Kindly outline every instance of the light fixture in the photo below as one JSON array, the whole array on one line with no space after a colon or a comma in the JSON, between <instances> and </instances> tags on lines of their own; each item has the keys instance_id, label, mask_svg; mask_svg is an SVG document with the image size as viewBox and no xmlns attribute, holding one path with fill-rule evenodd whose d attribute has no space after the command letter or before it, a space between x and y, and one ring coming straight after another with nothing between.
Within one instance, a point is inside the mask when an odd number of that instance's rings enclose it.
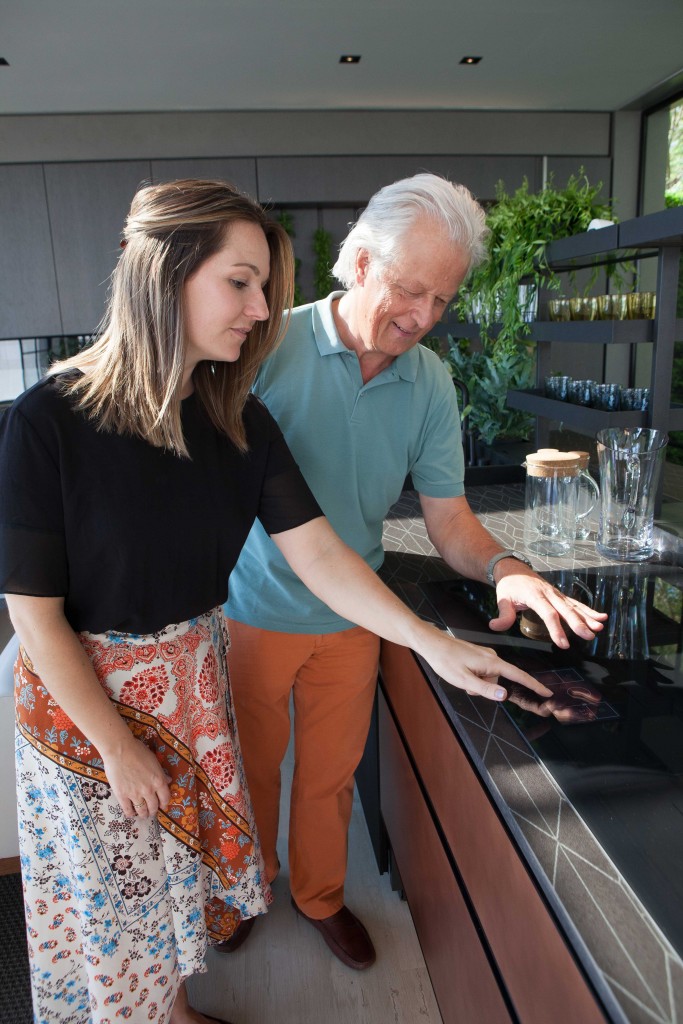
<instances>
[{"instance_id":1,"label":"light fixture","mask_svg":"<svg viewBox=\"0 0 683 1024\"><path fill-rule=\"evenodd\" d=\"M482 56L464 56L458 63L468 65L473 65L477 64L482 60Z\"/></svg>"},{"instance_id":2,"label":"light fixture","mask_svg":"<svg viewBox=\"0 0 683 1024\"><path fill-rule=\"evenodd\" d=\"M342 55L339 60L340 63L347 64L358 64L361 59L361 55Z\"/></svg>"}]
</instances>

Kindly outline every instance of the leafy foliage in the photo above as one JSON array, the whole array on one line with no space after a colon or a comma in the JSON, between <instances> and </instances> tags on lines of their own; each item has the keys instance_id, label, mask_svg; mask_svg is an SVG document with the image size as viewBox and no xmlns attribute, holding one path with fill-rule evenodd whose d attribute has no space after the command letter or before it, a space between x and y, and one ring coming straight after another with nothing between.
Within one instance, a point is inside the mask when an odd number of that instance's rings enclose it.
<instances>
[{"instance_id":1,"label":"leafy foliage","mask_svg":"<svg viewBox=\"0 0 683 1024\"><path fill-rule=\"evenodd\" d=\"M498 349L494 359L484 351L473 350L467 340L455 341L449 338L449 352L442 358L451 375L465 384L469 394L469 404L462 412L462 417L469 416L470 428L488 445L501 436L521 438L527 438L534 420L527 413L505 407L508 388L525 389L532 385L535 360L533 347L528 344Z\"/></svg>"},{"instance_id":2,"label":"leafy foliage","mask_svg":"<svg viewBox=\"0 0 683 1024\"><path fill-rule=\"evenodd\" d=\"M331 268L333 264L332 253L332 235L324 229L320 228L315 231L313 238L313 248L316 258L314 276L316 299L324 299L334 288L334 279L331 272Z\"/></svg>"},{"instance_id":3,"label":"leafy foliage","mask_svg":"<svg viewBox=\"0 0 683 1024\"><path fill-rule=\"evenodd\" d=\"M546 262L547 243L585 231L593 218L613 219L610 204L597 201L602 184L591 185L581 169L578 175L571 175L564 190L554 187L552 176L540 191L531 194L527 178L516 191L508 194L502 181L496 186L496 202L488 212L487 260L473 271L460 293L455 307L461 319L479 323L480 347L466 339L450 339L450 352L443 358L453 376L463 380L470 393L470 424L487 444L500 435L528 438L533 420L528 414L505 407L507 389L526 389L533 385L535 365L535 348L529 343L530 325L520 290L521 284L558 289L561 282Z\"/></svg>"},{"instance_id":4,"label":"leafy foliage","mask_svg":"<svg viewBox=\"0 0 683 1024\"><path fill-rule=\"evenodd\" d=\"M666 206L683 205L683 99L669 107L669 124L666 181Z\"/></svg>"},{"instance_id":5,"label":"leafy foliage","mask_svg":"<svg viewBox=\"0 0 683 1024\"><path fill-rule=\"evenodd\" d=\"M611 219L611 206L596 200L603 183L591 186L582 170L578 176L571 175L564 189L554 188L552 174L543 188L535 193L530 193L528 179L513 193L509 194L500 180L496 187L496 201L487 215L487 226L490 232L487 243L487 261L474 270L459 297L457 306L464 319L475 319L479 324L483 335L489 340L491 324L501 322L498 344L505 348L514 345L519 337L529 336L529 328L519 301L519 287L523 282L559 289L560 280L548 266L545 253L548 243L586 230L591 220L596 218Z\"/></svg>"},{"instance_id":6,"label":"leafy foliage","mask_svg":"<svg viewBox=\"0 0 683 1024\"><path fill-rule=\"evenodd\" d=\"M296 235L293 216L287 210L281 210L276 219L284 229L291 239L295 239ZM305 303L305 299L298 281L298 276L301 265L301 260L295 256L294 265L295 263L295 276L293 301L294 307Z\"/></svg>"}]
</instances>

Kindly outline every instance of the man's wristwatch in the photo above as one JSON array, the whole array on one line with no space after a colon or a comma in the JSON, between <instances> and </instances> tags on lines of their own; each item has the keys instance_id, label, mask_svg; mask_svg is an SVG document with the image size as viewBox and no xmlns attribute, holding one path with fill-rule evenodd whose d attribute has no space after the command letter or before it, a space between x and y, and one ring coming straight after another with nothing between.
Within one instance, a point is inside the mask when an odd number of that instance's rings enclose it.
<instances>
[{"instance_id":1,"label":"man's wristwatch","mask_svg":"<svg viewBox=\"0 0 683 1024\"><path fill-rule=\"evenodd\" d=\"M489 584L495 587L496 583L493 573L495 567L498 562L506 558L514 558L522 562L531 568L533 567L530 561L524 556L512 550L505 550L494 555L490 560L487 566L486 573L486 578Z\"/></svg>"}]
</instances>

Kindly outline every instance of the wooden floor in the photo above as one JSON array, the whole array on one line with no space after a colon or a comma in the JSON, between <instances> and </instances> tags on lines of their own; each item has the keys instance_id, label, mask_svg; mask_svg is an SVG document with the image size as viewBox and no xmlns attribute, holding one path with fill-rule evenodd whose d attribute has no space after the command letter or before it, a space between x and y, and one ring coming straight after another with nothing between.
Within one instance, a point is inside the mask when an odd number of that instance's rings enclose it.
<instances>
[{"instance_id":1,"label":"wooden floor","mask_svg":"<svg viewBox=\"0 0 683 1024\"><path fill-rule=\"evenodd\" d=\"M351 828L346 902L366 925L378 952L377 963L370 969L359 972L345 967L330 953L319 934L296 915L290 903L286 841L282 826L278 848L282 870L273 887L275 900L268 915L258 921L244 947L229 956L209 952L207 974L195 976L188 984L192 1004L209 1014L221 1016L237 1024L427 1024L442 1024L440 1015L407 905L391 890L388 875L379 876L359 801L356 797ZM291 751L283 769L283 803L281 822L287 820L289 784L291 780Z\"/></svg>"}]
</instances>

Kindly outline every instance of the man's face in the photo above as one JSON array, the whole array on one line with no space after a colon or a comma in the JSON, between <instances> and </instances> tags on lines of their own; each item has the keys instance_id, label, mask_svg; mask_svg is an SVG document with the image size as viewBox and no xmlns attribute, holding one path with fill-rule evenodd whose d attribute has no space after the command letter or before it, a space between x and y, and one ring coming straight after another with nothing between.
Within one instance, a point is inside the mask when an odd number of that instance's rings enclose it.
<instances>
[{"instance_id":1,"label":"man's face","mask_svg":"<svg viewBox=\"0 0 683 1024\"><path fill-rule=\"evenodd\" d=\"M414 347L439 321L457 292L467 272L469 260L464 251L445 237L441 228L431 220L419 221L405 236L397 259L385 269L373 262L366 250L360 250L357 259L355 296L357 317L355 326L365 351L372 351L393 358Z\"/></svg>"}]
</instances>

